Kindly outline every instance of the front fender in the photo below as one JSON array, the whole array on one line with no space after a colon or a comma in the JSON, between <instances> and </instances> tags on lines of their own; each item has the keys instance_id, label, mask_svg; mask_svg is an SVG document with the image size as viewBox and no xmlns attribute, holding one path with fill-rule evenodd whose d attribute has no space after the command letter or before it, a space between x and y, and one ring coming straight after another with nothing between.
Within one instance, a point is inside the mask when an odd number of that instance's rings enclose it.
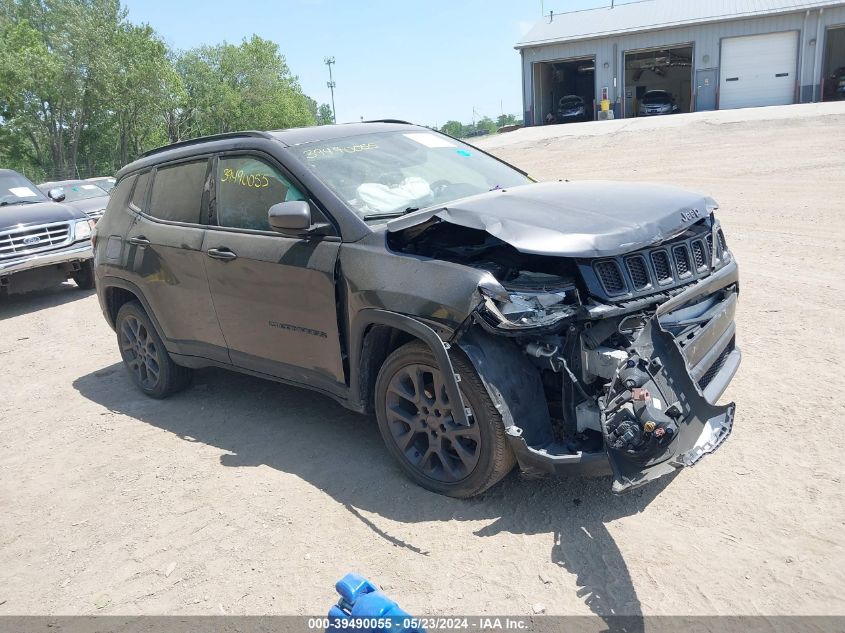
<instances>
[{"instance_id":1,"label":"front fender","mask_svg":"<svg viewBox=\"0 0 845 633\"><path fill-rule=\"evenodd\" d=\"M353 321L350 334L350 365L352 369L350 377L350 392L357 401L363 401L360 366L364 340L368 328L374 325L385 325L408 333L426 343L434 355L443 377L444 383L450 402L459 403L453 410L454 419L458 424L469 425L462 396L458 384L460 378L455 372L448 352L450 344L442 340L432 328L417 319L400 313L374 308L359 310Z\"/></svg>"}]
</instances>

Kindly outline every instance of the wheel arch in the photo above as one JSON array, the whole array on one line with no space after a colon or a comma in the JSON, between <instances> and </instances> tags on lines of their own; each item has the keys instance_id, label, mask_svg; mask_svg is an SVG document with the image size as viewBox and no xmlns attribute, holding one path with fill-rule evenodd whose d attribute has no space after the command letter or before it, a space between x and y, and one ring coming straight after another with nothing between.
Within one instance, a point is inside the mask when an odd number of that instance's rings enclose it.
<instances>
[{"instance_id":1,"label":"wheel arch","mask_svg":"<svg viewBox=\"0 0 845 633\"><path fill-rule=\"evenodd\" d=\"M501 416L506 429L517 426L520 432L514 437L523 439L532 445L545 445L553 441L552 424L539 371L510 338L494 336L478 328L472 328L465 333L457 343L475 369Z\"/></svg>"},{"instance_id":2,"label":"wheel arch","mask_svg":"<svg viewBox=\"0 0 845 633\"><path fill-rule=\"evenodd\" d=\"M159 336L166 346L167 340L158 321L142 291L135 284L116 277L104 277L101 282L104 302L104 314L113 330L116 326L116 318L121 306L131 301L137 301L141 306L153 324Z\"/></svg>"},{"instance_id":3,"label":"wheel arch","mask_svg":"<svg viewBox=\"0 0 845 633\"><path fill-rule=\"evenodd\" d=\"M389 354L402 345L413 340L418 340L426 344L433 354L444 377L445 385L450 400L462 404L453 411L458 424L468 424L455 371L448 353L449 344L443 341L431 327L413 317L385 310L370 308L359 311L351 329L350 364L350 402L363 412L372 413L374 406L374 389L378 373Z\"/></svg>"}]
</instances>

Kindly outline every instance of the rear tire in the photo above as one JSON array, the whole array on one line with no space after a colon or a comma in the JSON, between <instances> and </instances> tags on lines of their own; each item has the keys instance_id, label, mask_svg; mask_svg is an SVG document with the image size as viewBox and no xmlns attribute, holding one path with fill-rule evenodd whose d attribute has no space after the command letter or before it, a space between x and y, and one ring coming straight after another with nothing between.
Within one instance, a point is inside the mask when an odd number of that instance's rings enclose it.
<instances>
[{"instance_id":1,"label":"rear tire","mask_svg":"<svg viewBox=\"0 0 845 633\"><path fill-rule=\"evenodd\" d=\"M93 260L88 260L82 264L80 270L73 273L72 278L80 290L90 290L95 288L95 277Z\"/></svg>"},{"instance_id":2,"label":"rear tire","mask_svg":"<svg viewBox=\"0 0 845 633\"><path fill-rule=\"evenodd\" d=\"M118 344L124 364L137 387L146 395L158 399L165 398L189 386L192 376L192 371L173 362L149 317L138 302L132 301L121 306L116 317L116 328Z\"/></svg>"},{"instance_id":3,"label":"rear tire","mask_svg":"<svg viewBox=\"0 0 845 633\"><path fill-rule=\"evenodd\" d=\"M375 404L379 429L388 448L408 476L418 485L437 493L459 498L467 498L480 494L497 483L514 468L515 458L508 444L502 420L473 366L460 350L454 348L450 355L455 371L461 375L460 389L466 406L471 410L469 427L461 426L454 422L438 364L429 347L422 342L416 341L402 346L387 358L379 373L375 388Z\"/></svg>"}]
</instances>

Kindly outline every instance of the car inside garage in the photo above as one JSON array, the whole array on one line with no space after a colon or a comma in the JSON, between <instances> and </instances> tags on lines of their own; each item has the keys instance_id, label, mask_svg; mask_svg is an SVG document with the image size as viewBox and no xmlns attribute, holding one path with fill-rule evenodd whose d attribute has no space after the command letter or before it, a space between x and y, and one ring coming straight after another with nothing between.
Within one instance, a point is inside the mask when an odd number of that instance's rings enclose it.
<instances>
[{"instance_id":1,"label":"car inside garage","mask_svg":"<svg viewBox=\"0 0 845 633\"><path fill-rule=\"evenodd\" d=\"M841 100L845 99L845 25L828 28L826 33L824 59L824 68L822 78L822 100L827 101Z\"/></svg>"},{"instance_id":2,"label":"car inside garage","mask_svg":"<svg viewBox=\"0 0 845 633\"><path fill-rule=\"evenodd\" d=\"M560 122L557 115L559 101L564 97L575 95L582 99L586 107L586 120L594 120L596 94L595 77L595 57L585 57L548 62L533 64L534 76L534 99L535 107L534 120L537 125L553 122L547 119L551 113L555 123Z\"/></svg>"},{"instance_id":3,"label":"car inside garage","mask_svg":"<svg viewBox=\"0 0 845 633\"><path fill-rule=\"evenodd\" d=\"M797 63L799 43L799 31L787 31L760 35L726 38L721 42L721 62L719 108L726 109L791 104L795 102L797 82Z\"/></svg>"},{"instance_id":4,"label":"car inside garage","mask_svg":"<svg viewBox=\"0 0 845 633\"><path fill-rule=\"evenodd\" d=\"M687 44L670 47L625 52L625 116L629 118L638 116L640 101L647 92L658 90L668 92L674 97L678 112L690 112L692 99L692 71L693 49L692 45Z\"/></svg>"}]
</instances>

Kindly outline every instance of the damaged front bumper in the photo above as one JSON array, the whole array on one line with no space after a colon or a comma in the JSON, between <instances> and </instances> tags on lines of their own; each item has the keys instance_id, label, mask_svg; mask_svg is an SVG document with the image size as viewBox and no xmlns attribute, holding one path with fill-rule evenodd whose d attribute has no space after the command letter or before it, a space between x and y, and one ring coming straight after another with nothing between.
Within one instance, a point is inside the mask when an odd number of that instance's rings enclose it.
<instances>
[{"instance_id":1,"label":"damaged front bumper","mask_svg":"<svg viewBox=\"0 0 845 633\"><path fill-rule=\"evenodd\" d=\"M628 350L605 394L596 400L604 445L596 450L574 450L553 436L548 415L537 402L545 402L541 386L529 376L538 372L526 357L519 359L494 335L469 332L458 343L473 362L503 418L510 444L523 472L533 475L575 473L582 475L614 474L613 492L623 493L685 466L691 466L723 443L730 433L734 418L735 404L716 405L738 368L742 355L735 343L735 313L738 290L738 267L733 261L659 305ZM571 372L564 362L563 370Z\"/></svg>"}]
</instances>

